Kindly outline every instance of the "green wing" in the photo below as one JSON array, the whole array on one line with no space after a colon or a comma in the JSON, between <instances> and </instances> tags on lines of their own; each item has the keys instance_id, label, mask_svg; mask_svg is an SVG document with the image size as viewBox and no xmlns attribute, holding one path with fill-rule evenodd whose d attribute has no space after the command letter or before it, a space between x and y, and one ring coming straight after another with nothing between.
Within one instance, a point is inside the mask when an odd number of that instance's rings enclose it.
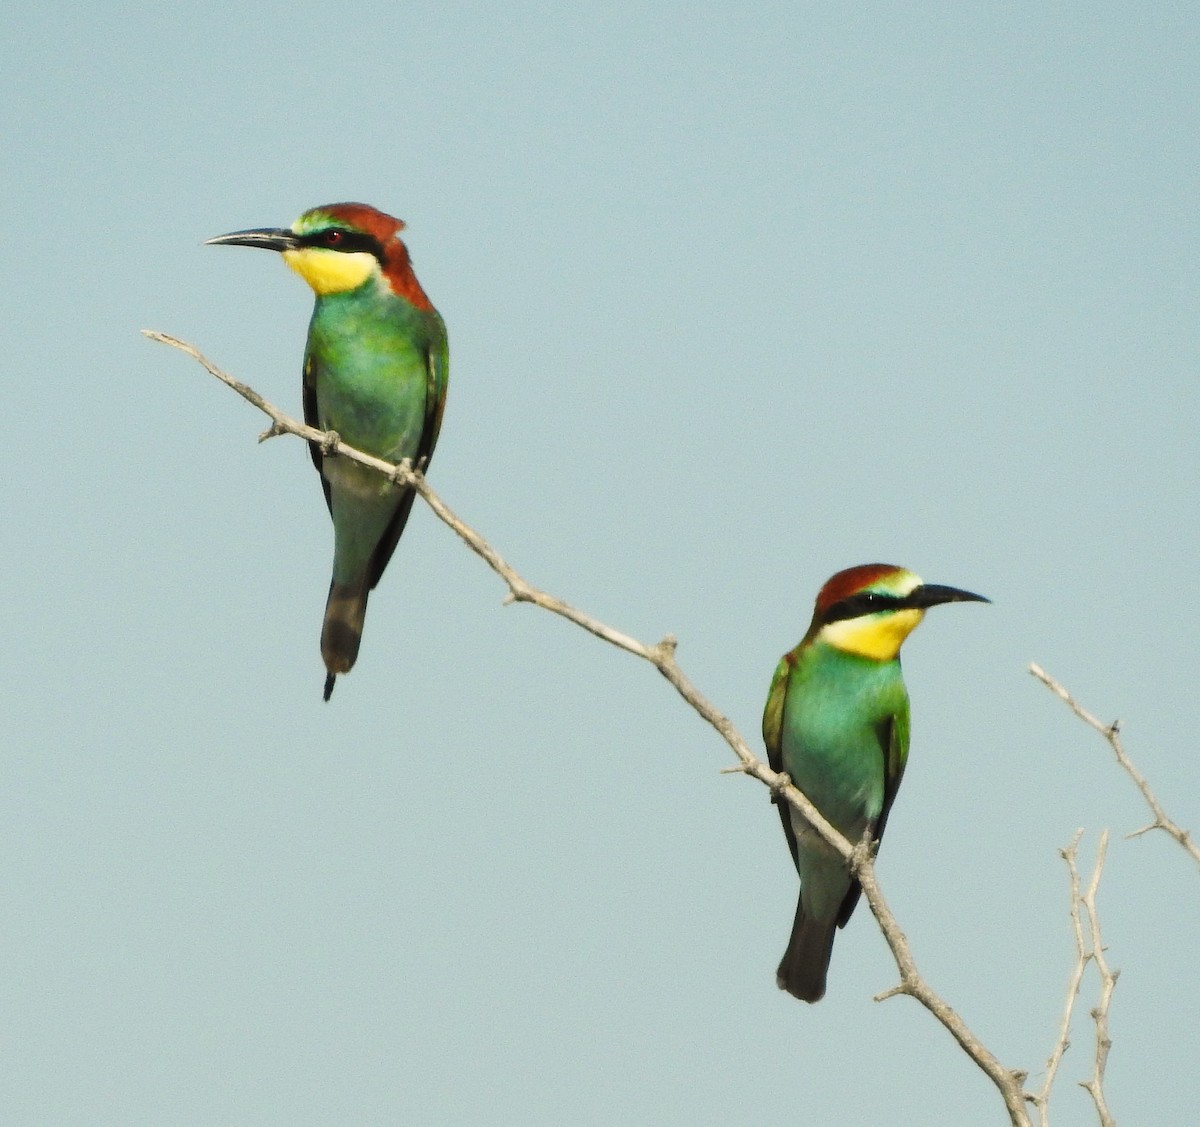
<instances>
[{"instance_id":1,"label":"green wing","mask_svg":"<svg viewBox=\"0 0 1200 1127\"><path fill-rule=\"evenodd\" d=\"M780 662L773 677L763 716L762 732L770 766L775 772L783 772L782 740L784 709L792 665L792 654L788 653ZM794 863L798 864L797 846L788 804L779 800L778 796L772 795L771 801L776 804Z\"/></svg>"},{"instance_id":2,"label":"green wing","mask_svg":"<svg viewBox=\"0 0 1200 1127\"><path fill-rule=\"evenodd\" d=\"M322 430L318 415L316 389L317 378L316 363L311 355L305 354L302 385L302 396L304 420L308 426ZM319 443L310 441L308 445L311 458L319 474L327 506L332 516L330 485L323 473L323 464L324 456Z\"/></svg>"},{"instance_id":3,"label":"green wing","mask_svg":"<svg viewBox=\"0 0 1200 1127\"><path fill-rule=\"evenodd\" d=\"M425 413L422 432L418 448L413 457L413 465L423 470L431 457L439 435L445 404L448 381L448 351L443 329L441 340L427 348L425 358L426 380ZM415 496L415 490L405 489L394 516L385 530L373 555L368 572L368 588L374 589L390 560L410 514Z\"/></svg>"},{"instance_id":4,"label":"green wing","mask_svg":"<svg viewBox=\"0 0 1200 1127\"><path fill-rule=\"evenodd\" d=\"M903 705L879 726L879 736L884 768L884 792L882 809L876 825L874 835L877 842L881 840L888 816L898 791L906 765L910 731L910 712L906 698Z\"/></svg>"},{"instance_id":5,"label":"green wing","mask_svg":"<svg viewBox=\"0 0 1200 1127\"><path fill-rule=\"evenodd\" d=\"M906 763L909 743L910 713L906 696L901 706L877 725L877 731L884 768L884 793L881 811L874 827L873 835L877 846L882 837L889 813L898 791ZM838 926L843 927L850 917L860 897L861 885L854 880L839 910Z\"/></svg>"},{"instance_id":6,"label":"green wing","mask_svg":"<svg viewBox=\"0 0 1200 1127\"><path fill-rule=\"evenodd\" d=\"M418 448L413 457L414 465L427 465L437 441L444 412L448 382L448 351L443 328L439 339L426 349L425 360L426 388L424 421ZM403 492L396 510L373 554L368 571L368 587L372 590L376 586L394 551L408 519L415 495L412 489ZM320 430L321 424L318 417L316 388L318 373L315 358L306 354L303 375L302 395L305 423ZM309 449L313 463L319 473L327 506L332 514L330 483L322 472L324 457L319 443L309 441Z\"/></svg>"},{"instance_id":7,"label":"green wing","mask_svg":"<svg viewBox=\"0 0 1200 1127\"><path fill-rule=\"evenodd\" d=\"M782 771L782 728L784 704L791 665L786 656L779 663L773 676L762 720L762 734L772 769L777 772Z\"/></svg>"}]
</instances>

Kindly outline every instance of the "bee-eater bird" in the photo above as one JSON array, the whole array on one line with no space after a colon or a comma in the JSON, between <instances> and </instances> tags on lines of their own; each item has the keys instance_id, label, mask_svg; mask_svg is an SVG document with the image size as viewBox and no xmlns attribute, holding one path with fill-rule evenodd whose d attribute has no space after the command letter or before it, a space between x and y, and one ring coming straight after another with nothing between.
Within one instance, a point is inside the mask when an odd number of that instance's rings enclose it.
<instances>
[{"instance_id":1,"label":"bee-eater bird","mask_svg":"<svg viewBox=\"0 0 1200 1127\"><path fill-rule=\"evenodd\" d=\"M905 768L909 745L910 709L899 660L899 648L929 607L949 602L990 600L952 587L926 584L911 571L885 564L866 564L837 573L825 583L817 597L812 622L800 644L782 658L774 674L763 718L763 734L772 769L786 774L840 833L855 845L868 830L876 843L881 837ZM845 926L862 892L844 859L782 798L778 810L802 887L790 940L777 972L777 985L803 1001L814 1002L823 997L836 927Z\"/></svg>"},{"instance_id":2,"label":"bee-eater bird","mask_svg":"<svg viewBox=\"0 0 1200 1127\"><path fill-rule=\"evenodd\" d=\"M253 246L280 252L286 264L307 282L316 296L304 357L303 380L304 418L311 427L335 431L344 443L389 462L410 458L421 469L431 457L440 429L448 382L448 345L445 325L414 276L407 248L399 236L404 222L361 203L339 203L310 208L289 229L267 228L238 231L207 240L208 244ZM359 648L369 592L377 585L405 527L415 495L356 462L323 453L320 444L310 443L310 455L319 473L334 528L334 562L321 639L321 651L327 671L323 697L328 702L337 676L353 668Z\"/></svg>"}]
</instances>

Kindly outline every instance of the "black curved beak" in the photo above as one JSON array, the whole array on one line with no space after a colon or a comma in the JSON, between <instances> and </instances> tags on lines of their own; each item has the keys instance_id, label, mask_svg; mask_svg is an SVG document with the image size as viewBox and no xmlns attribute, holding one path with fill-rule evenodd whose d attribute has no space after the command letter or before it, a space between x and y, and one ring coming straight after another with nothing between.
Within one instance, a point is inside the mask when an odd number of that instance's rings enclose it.
<instances>
[{"instance_id":1,"label":"black curved beak","mask_svg":"<svg viewBox=\"0 0 1200 1127\"><path fill-rule=\"evenodd\" d=\"M204 245L238 245L254 247L280 252L297 247L299 243L298 237L290 229L264 228L238 231L214 237L206 240Z\"/></svg>"},{"instance_id":2,"label":"black curved beak","mask_svg":"<svg viewBox=\"0 0 1200 1127\"><path fill-rule=\"evenodd\" d=\"M946 603L972 601L990 603L990 599L971 592L949 586L933 584L924 584L910 593L905 600L905 604L913 608L922 609Z\"/></svg>"}]
</instances>

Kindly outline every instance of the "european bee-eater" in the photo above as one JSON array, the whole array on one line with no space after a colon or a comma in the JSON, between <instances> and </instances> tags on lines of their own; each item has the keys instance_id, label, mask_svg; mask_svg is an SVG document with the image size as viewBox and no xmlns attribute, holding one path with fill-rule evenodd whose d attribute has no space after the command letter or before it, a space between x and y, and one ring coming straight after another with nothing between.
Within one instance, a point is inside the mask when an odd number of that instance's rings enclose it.
<instances>
[{"instance_id":1,"label":"european bee-eater","mask_svg":"<svg viewBox=\"0 0 1200 1127\"><path fill-rule=\"evenodd\" d=\"M868 830L876 843L881 837L907 761L910 729L909 701L899 662L899 649L929 607L948 602L990 600L953 587L925 584L914 573L891 565L867 564L839 572L826 582L817 597L812 622L800 644L783 658L775 671L763 718L763 735L773 770L785 773L840 833L855 845ZM777 985L803 1001L814 1002L824 996L835 928L846 925L862 891L840 854L824 842L799 813L781 799L778 810L802 887L790 940L777 972Z\"/></svg>"},{"instance_id":2,"label":"european bee-eater","mask_svg":"<svg viewBox=\"0 0 1200 1127\"><path fill-rule=\"evenodd\" d=\"M311 208L288 229L268 228L238 231L211 239L207 243L259 247L280 252L286 264L309 284L316 296L304 357L303 396L305 422L316 428L335 431L346 444L390 462L410 458L422 468L433 453L442 419L448 380L448 345L444 323L414 276L407 247L398 235L405 223L362 203L338 203ZM414 491L386 481L381 475L347 459L323 454L320 445L310 442L310 454L319 473L334 528L334 562L321 639L321 651L327 671L323 699L329 700L337 675L349 672L357 658L369 592L376 586L398 542L413 504Z\"/></svg>"}]
</instances>

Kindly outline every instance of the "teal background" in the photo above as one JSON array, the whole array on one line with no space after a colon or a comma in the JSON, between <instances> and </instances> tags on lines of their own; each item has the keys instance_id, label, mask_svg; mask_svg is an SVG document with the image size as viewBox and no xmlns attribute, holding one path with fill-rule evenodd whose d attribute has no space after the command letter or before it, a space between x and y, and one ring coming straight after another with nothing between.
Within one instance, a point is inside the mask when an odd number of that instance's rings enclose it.
<instances>
[{"instance_id":1,"label":"teal background","mask_svg":"<svg viewBox=\"0 0 1200 1127\"><path fill-rule=\"evenodd\" d=\"M431 481L530 580L649 642L674 632L683 668L754 743L774 663L805 631L817 586L836 569L879 558L990 596L995 606L936 609L904 652L914 720L912 752L878 871L923 972L1006 1064L1039 1073L1052 1046L1073 953L1060 848L1079 826L1115 834L1098 901L1117 983L1107 1090L1117 1121L1193 1126L1200 872L1165 836L1122 840L1147 814L1105 747L1025 672L1037 660L1104 718L1122 717L1127 746L1176 820L1200 831L1195 744L1198 283L1197 13L1185 3L715 4L362 3L350 17L316 4L72 5L54 1L7 12L0 47L4 449L4 594L0 598L0 1119L17 1127L315 1127L333 1124L1005 1123L992 1087L911 1000L870 1001L896 980L882 937L862 909L837 941L827 1000L809 1009L777 992L772 977L793 916L795 877L775 812L757 782L719 773L732 756L653 670L537 610L502 605L503 586L421 505L371 606L360 663L324 706L318 640L332 547L320 486L299 441L254 442L265 421L186 358L138 336L146 326L180 336L295 414L310 294L271 254L200 245L219 232L288 223L309 205L358 198L403 217L418 276L449 325L453 379ZM1055 1100L1055 1127L1090 1124L1091 993L1083 1000Z\"/></svg>"}]
</instances>

